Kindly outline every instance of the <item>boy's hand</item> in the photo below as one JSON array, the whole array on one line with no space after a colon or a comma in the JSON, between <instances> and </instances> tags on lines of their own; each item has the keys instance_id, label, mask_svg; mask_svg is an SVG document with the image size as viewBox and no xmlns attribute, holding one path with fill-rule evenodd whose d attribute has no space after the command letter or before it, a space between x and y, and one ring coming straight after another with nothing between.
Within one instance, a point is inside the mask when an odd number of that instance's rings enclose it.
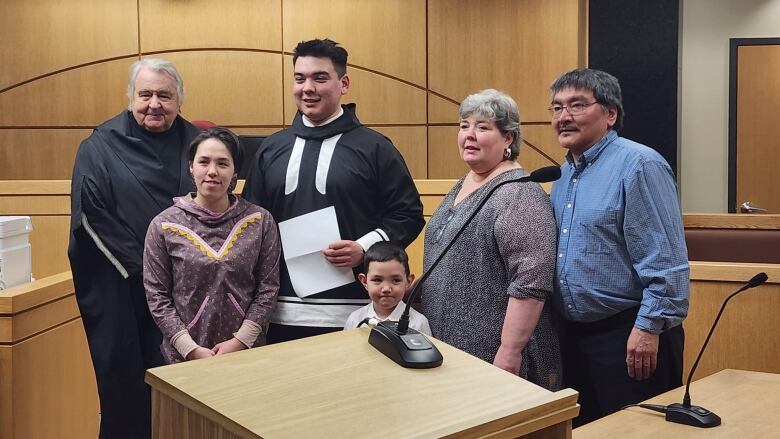
<instances>
[{"instance_id":1,"label":"boy's hand","mask_svg":"<svg viewBox=\"0 0 780 439\"><path fill-rule=\"evenodd\" d=\"M329 262L338 267L352 268L357 266L362 262L364 251L361 245L355 241L345 240L341 240L331 243L328 248L322 251L326 259Z\"/></svg>"}]
</instances>

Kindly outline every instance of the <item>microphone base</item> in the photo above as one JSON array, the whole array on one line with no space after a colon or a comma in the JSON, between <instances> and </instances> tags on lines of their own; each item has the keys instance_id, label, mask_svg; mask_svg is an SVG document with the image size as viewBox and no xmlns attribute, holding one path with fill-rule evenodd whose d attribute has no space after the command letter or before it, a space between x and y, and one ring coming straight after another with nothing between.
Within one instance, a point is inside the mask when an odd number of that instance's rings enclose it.
<instances>
[{"instance_id":1,"label":"microphone base","mask_svg":"<svg viewBox=\"0 0 780 439\"><path fill-rule=\"evenodd\" d=\"M693 405L687 407L680 403L676 403L666 406L666 421L693 426L703 428L709 428L717 426L721 424L721 419L719 416L705 408Z\"/></svg>"},{"instance_id":2,"label":"microphone base","mask_svg":"<svg viewBox=\"0 0 780 439\"><path fill-rule=\"evenodd\" d=\"M443 357L437 348L424 335L413 329L409 328L405 334L399 333L397 329L397 322L384 321L373 327L368 340L370 345L389 358L403 367L421 369L440 367L443 361Z\"/></svg>"}]
</instances>

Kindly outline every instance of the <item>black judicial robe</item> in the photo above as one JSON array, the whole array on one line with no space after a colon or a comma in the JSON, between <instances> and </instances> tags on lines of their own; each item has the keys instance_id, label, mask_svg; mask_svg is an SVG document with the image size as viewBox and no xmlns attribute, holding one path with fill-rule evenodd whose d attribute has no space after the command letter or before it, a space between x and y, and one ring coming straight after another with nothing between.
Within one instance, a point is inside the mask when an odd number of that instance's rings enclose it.
<instances>
[{"instance_id":1,"label":"black judicial robe","mask_svg":"<svg viewBox=\"0 0 780 439\"><path fill-rule=\"evenodd\" d=\"M297 113L290 128L276 133L265 140L255 156L242 196L246 199L267 209L278 223L330 206L334 207L342 240L357 240L367 234L376 234L377 240L394 241L405 247L417 237L425 224L419 194L402 156L388 138L362 125L355 114L354 104L342 106L345 113L325 126L311 127L304 125L301 113ZM268 335L272 341L280 341L342 328L350 312L370 302L363 286L358 281L299 299L292 286L286 264L282 263L280 273L280 288L277 306L271 320L273 324ZM294 151L296 142L305 142L296 160ZM314 331L301 331L292 327L309 327ZM322 157L333 154L326 166ZM285 331L294 335L280 335L274 331ZM362 265L352 270L357 273L363 270ZM328 152L328 141L334 142Z\"/></svg>"},{"instance_id":2,"label":"black judicial robe","mask_svg":"<svg viewBox=\"0 0 780 439\"><path fill-rule=\"evenodd\" d=\"M101 438L150 438L150 392L143 380L145 369L163 364L160 350L161 335L149 313L141 278L144 239L149 223L161 211L172 205L172 198L193 191L186 154L189 143L200 131L180 116L166 133L150 133L139 126L129 111L125 111L96 128L90 136L82 142L76 156L72 178L70 239L68 251L78 304L87 336L97 380L101 410Z\"/></svg>"}]
</instances>

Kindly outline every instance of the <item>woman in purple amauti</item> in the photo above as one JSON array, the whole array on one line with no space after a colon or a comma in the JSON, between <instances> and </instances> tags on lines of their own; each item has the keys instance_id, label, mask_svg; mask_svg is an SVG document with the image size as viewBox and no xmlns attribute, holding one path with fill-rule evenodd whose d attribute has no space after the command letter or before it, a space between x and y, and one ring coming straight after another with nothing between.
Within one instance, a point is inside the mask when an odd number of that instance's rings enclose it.
<instances>
[{"instance_id":1,"label":"woman in purple amauti","mask_svg":"<svg viewBox=\"0 0 780 439\"><path fill-rule=\"evenodd\" d=\"M175 198L174 205L161 213L151 222L146 236L143 265L143 279L150 310L163 335L161 350L167 362L171 363L219 355L265 344L268 321L275 304L279 285L279 263L280 248L276 224L268 211L231 194L244 156L236 134L224 128L216 127L203 132L191 142L188 153L190 170L197 192Z\"/></svg>"}]
</instances>

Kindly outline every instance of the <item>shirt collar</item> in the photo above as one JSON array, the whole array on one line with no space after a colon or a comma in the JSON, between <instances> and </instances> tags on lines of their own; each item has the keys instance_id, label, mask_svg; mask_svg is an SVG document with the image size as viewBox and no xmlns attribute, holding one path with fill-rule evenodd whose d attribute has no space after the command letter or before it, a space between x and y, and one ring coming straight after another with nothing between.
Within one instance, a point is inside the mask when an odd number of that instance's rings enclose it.
<instances>
[{"instance_id":1,"label":"shirt collar","mask_svg":"<svg viewBox=\"0 0 780 439\"><path fill-rule=\"evenodd\" d=\"M373 302L371 303L367 313L367 317L374 318L384 321L398 321L403 313L406 305L405 305L404 301L400 301L396 307L387 318L383 319L378 316L375 311L373 306Z\"/></svg>"},{"instance_id":2,"label":"shirt collar","mask_svg":"<svg viewBox=\"0 0 780 439\"><path fill-rule=\"evenodd\" d=\"M580 157L580 163L575 163L570 150L567 154L566 157L567 162L574 168L580 168L586 164L595 162L607 145L609 145L613 140L617 138L617 134L615 130L610 129L599 142L586 150Z\"/></svg>"},{"instance_id":3,"label":"shirt collar","mask_svg":"<svg viewBox=\"0 0 780 439\"><path fill-rule=\"evenodd\" d=\"M344 109L340 105L339 111L332 116L321 123L317 124L313 122L306 116L302 114L302 119L305 126L310 127L320 127L328 124L339 118L344 113Z\"/></svg>"}]
</instances>

